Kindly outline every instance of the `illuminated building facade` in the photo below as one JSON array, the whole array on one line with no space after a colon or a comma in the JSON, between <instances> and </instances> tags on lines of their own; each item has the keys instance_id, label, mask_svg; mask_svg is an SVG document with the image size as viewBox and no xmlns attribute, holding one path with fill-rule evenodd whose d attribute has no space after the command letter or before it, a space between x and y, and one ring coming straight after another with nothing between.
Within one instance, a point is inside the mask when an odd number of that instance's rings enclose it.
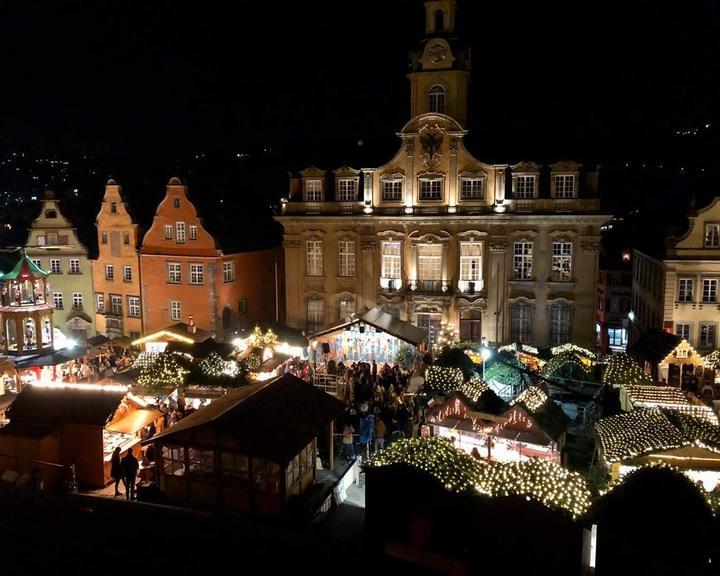
<instances>
[{"instance_id":1,"label":"illuminated building facade","mask_svg":"<svg viewBox=\"0 0 720 576\"><path fill-rule=\"evenodd\" d=\"M393 159L376 168L343 167L331 172L312 166L291 177L289 197L277 219L284 227L287 325L312 332L378 305L387 312L427 330L431 343L437 338L442 322L449 322L463 339L500 343L515 340L549 346L571 341L590 348L595 342L596 304L600 227L608 217L600 212L597 169L566 160L546 166L527 161L511 164L490 164L476 159L463 145L467 125L470 52L455 36L456 3L452 0L426 2L426 37L412 58L411 87L411 118L398 134L402 145Z\"/></svg>"}]
</instances>

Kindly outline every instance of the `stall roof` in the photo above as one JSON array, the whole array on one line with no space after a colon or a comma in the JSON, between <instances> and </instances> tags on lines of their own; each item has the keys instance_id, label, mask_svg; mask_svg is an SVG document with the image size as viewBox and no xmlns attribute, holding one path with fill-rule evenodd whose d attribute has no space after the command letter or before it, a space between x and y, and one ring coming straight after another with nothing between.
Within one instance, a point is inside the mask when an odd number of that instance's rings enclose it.
<instances>
[{"instance_id":1,"label":"stall roof","mask_svg":"<svg viewBox=\"0 0 720 576\"><path fill-rule=\"evenodd\" d=\"M183 341L188 343L199 342L206 340L212 336L211 332L195 327L195 332L191 332L189 324L181 322L157 331L143 336L133 341L131 345L136 346L149 341L172 339Z\"/></svg>"},{"instance_id":2,"label":"stall roof","mask_svg":"<svg viewBox=\"0 0 720 576\"><path fill-rule=\"evenodd\" d=\"M79 358L87 354L87 350L81 346L75 346L71 348L66 348L46 354L22 357L18 358L15 363L16 368L21 369L33 367L54 366Z\"/></svg>"},{"instance_id":3,"label":"stall roof","mask_svg":"<svg viewBox=\"0 0 720 576\"><path fill-rule=\"evenodd\" d=\"M251 456L266 458L281 464L285 464L320 433L328 423L344 414L343 403L291 374L286 374L277 378L230 391L207 406L203 407L165 431L144 442L182 443L190 440L188 433L199 428L211 428L217 433L231 435L237 444L237 450Z\"/></svg>"},{"instance_id":4,"label":"stall roof","mask_svg":"<svg viewBox=\"0 0 720 576\"><path fill-rule=\"evenodd\" d=\"M292 358L292 356L286 354L276 353L274 355L263 362L255 372L271 372L277 368L288 360Z\"/></svg>"},{"instance_id":5,"label":"stall roof","mask_svg":"<svg viewBox=\"0 0 720 576\"><path fill-rule=\"evenodd\" d=\"M161 412L157 410L148 408L140 408L133 411L129 414L105 427L113 431L128 434L134 434L146 426L155 421L162 416Z\"/></svg>"},{"instance_id":6,"label":"stall roof","mask_svg":"<svg viewBox=\"0 0 720 576\"><path fill-rule=\"evenodd\" d=\"M343 330L353 325L361 323L367 324L415 346L422 344L427 338L427 332L423 329L419 328L408 322L399 319L383 311L380 307L375 307L362 316L349 321L315 333L309 337L312 338L331 333L339 330Z\"/></svg>"},{"instance_id":7,"label":"stall roof","mask_svg":"<svg viewBox=\"0 0 720 576\"><path fill-rule=\"evenodd\" d=\"M212 338L208 338L202 341L197 341L193 343L189 343L182 341L169 341L166 350L171 351L184 352L188 353L195 358L205 358L214 352L218 354L224 359L232 355L236 348L231 343L218 342Z\"/></svg>"},{"instance_id":8,"label":"stall roof","mask_svg":"<svg viewBox=\"0 0 720 576\"><path fill-rule=\"evenodd\" d=\"M49 426L72 423L99 426L105 426L115 412L124 396L125 392L111 390L100 390L92 388L84 389L78 387L68 387L48 388L36 386L28 386L20 393L8 409L5 416L14 424L40 425Z\"/></svg>"},{"instance_id":9,"label":"stall roof","mask_svg":"<svg viewBox=\"0 0 720 576\"><path fill-rule=\"evenodd\" d=\"M87 343L88 347L97 347L106 343L111 340L104 335L100 334L87 339Z\"/></svg>"}]
</instances>

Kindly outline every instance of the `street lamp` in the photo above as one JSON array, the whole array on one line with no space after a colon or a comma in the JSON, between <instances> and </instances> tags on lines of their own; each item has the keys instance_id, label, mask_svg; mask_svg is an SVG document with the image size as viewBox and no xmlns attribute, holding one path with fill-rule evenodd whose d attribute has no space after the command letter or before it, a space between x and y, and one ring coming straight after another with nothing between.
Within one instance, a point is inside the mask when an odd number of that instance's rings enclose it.
<instances>
[{"instance_id":1,"label":"street lamp","mask_svg":"<svg viewBox=\"0 0 720 576\"><path fill-rule=\"evenodd\" d=\"M481 356L483 361L482 366L483 367L482 374L482 375L484 381L485 371L485 363L487 359L489 359L492 355L492 351L490 348L484 347L481 350Z\"/></svg>"}]
</instances>

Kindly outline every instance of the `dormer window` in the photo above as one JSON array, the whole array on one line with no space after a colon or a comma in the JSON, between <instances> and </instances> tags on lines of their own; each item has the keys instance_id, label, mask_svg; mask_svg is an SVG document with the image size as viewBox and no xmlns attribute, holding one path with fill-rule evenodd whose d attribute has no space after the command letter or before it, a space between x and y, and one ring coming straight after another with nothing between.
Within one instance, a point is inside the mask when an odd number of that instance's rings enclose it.
<instances>
[{"instance_id":1,"label":"dormer window","mask_svg":"<svg viewBox=\"0 0 720 576\"><path fill-rule=\"evenodd\" d=\"M576 177L572 174L557 174L553 176L553 198L574 198L576 195Z\"/></svg>"},{"instance_id":2,"label":"dormer window","mask_svg":"<svg viewBox=\"0 0 720 576\"><path fill-rule=\"evenodd\" d=\"M704 246L710 248L716 248L720 247L720 224L717 223L705 224L705 239Z\"/></svg>"},{"instance_id":3,"label":"dormer window","mask_svg":"<svg viewBox=\"0 0 720 576\"><path fill-rule=\"evenodd\" d=\"M173 204L174 208L180 208L180 199L178 198L174 198L173 200Z\"/></svg>"},{"instance_id":4,"label":"dormer window","mask_svg":"<svg viewBox=\"0 0 720 576\"><path fill-rule=\"evenodd\" d=\"M536 180L536 176L531 174L518 174L513 176L512 182L513 186L513 193L515 198L522 199L535 198L537 193Z\"/></svg>"},{"instance_id":5,"label":"dormer window","mask_svg":"<svg viewBox=\"0 0 720 576\"><path fill-rule=\"evenodd\" d=\"M466 175L461 177L460 182L461 200L471 201L484 200L486 191L486 178L481 175Z\"/></svg>"},{"instance_id":6,"label":"dormer window","mask_svg":"<svg viewBox=\"0 0 720 576\"><path fill-rule=\"evenodd\" d=\"M305 189L305 202L318 202L322 201L322 181L318 179L311 180L306 180L304 185Z\"/></svg>"},{"instance_id":7,"label":"dormer window","mask_svg":"<svg viewBox=\"0 0 720 576\"><path fill-rule=\"evenodd\" d=\"M358 183L357 179L338 179L338 201L343 202L351 202L356 200L357 194L357 187Z\"/></svg>"},{"instance_id":8,"label":"dormer window","mask_svg":"<svg viewBox=\"0 0 720 576\"><path fill-rule=\"evenodd\" d=\"M420 201L440 201L443 197L443 177L426 177L420 179L420 188L419 197Z\"/></svg>"},{"instance_id":9,"label":"dormer window","mask_svg":"<svg viewBox=\"0 0 720 576\"><path fill-rule=\"evenodd\" d=\"M390 177L382 179L382 202L395 202L402 201L403 193L403 178L401 177Z\"/></svg>"},{"instance_id":10,"label":"dormer window","mask_svg":"<svg viewBox=\"0 0 720 576\"><path fill-rule=\"evenodd\" d=\"M112 201L111 204L111 213L117 213L117 203L114 201Z\"/></svg>"},{"instance_id":11,"label":"dormer window","mask_svg":"<svg viewBox=\"0 0 720 576\"><path fill-rule=\"evenodd\" d=\"M56 219L57 217L57 211L53 209L50 209L45 211L45 218L52 219Z\"/></svg>"},{"instance_id":12,"label":"dormer window","mask_svg":"<svg viewBox=\"0 0 720 576\"><path fill-rule=\"evenodd\" d=\"M445 108L446 92L444 87L440 85L435 85L430 88L428 95L428 108L429 112L440 113L445 114Z\"/></svg>"}]
</instances>

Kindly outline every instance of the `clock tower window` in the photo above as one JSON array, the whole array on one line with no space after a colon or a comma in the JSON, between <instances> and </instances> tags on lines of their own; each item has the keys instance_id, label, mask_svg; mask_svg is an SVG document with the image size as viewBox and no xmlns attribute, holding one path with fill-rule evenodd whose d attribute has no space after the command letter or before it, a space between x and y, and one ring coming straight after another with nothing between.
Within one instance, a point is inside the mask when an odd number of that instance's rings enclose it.
<instances>
[{"instance_id":1,"label":"clock tower window","mask_svg":"<svg viewBox=\"0 0 720 576\"><path fill-rule=\"evenodd\" d=\"M445 108L446 92L443 86L435 85L430 88L428 95L428 111L436 113L445 113Z\"/></svg>"}]
</instances>

